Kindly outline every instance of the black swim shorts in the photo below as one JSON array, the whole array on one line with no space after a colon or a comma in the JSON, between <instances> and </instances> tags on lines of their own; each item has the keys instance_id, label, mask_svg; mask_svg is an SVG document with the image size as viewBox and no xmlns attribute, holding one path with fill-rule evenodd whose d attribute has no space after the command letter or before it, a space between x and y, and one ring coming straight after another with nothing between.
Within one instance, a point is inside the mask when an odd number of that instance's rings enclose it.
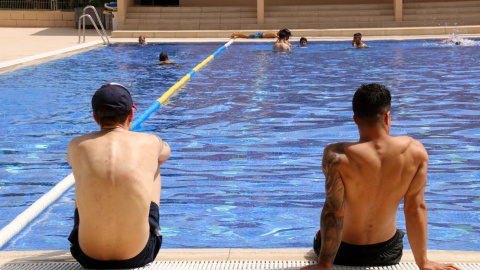
<instances>
[{"instance_id":1,"label":"black swim shorts","mask_svg":"<svg viewBox=\"0 0 480 270\"><path fill-rule=\"evenodd\" d=\"M79 245L78 238L79 218L78 209L75 209L74 220L74 227L68 239L71 243L71 247L70 250L72 255L84 268L97 269L128 268L135 268L142 267L154 260L158 253L162 244L163 237L160 232L159 221L159 208L157 204L151 201L149 216L150 234L149 239L144 249L136 256L128 260L110 261L102 261L91 258L82 251Z\"/></svg>"},{"instance_id":2,"label":"black swim shorts","mask_svg":"<svg viewBox=\"0 0 480 270\"><path fill-rule=\"evenodd\" d=\"M400 262L403 252L403 238L405 234L403 231L397 229L396 233L391 239L381 243L369 245L355 245L342 242L341 243L333 264L349 266L378 266L398 264ZM319 255L321 244L321 240L320 231L318 231L314 239L314 250L317 256Z\"/></svg>"}]
</instances>

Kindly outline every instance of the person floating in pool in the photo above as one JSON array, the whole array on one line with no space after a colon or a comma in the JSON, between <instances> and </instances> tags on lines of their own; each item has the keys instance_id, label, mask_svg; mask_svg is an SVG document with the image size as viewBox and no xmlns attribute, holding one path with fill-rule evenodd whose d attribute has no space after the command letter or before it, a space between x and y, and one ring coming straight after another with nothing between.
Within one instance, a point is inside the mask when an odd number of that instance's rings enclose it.
<instances>
[{"instance_id":1,"label":"person floating in pool","mask_svg":"<svg viewBox=\"0 0 480 270\"><path fill-rule=\"evenodd\" d=\"M129 91L122 85L112 83L104 85L96 91L92 98L93 118L100 127L100 131L73 138L68 147L67 160L71 166L75 180L75 202L74 227L68 239L71 243L70 253L83 267L93 269L132 268L142 267L154 260L158 253L163 240L159 225L159 206L161 186L160 167L170 156L170 146L155 135L130 131L135 108Z\"/></svg>"},{"instance_id":2,"label":"person floating in pool","mask_svg":"<svg viewBox=\"0 0 480 270\"><path fill-rule=\"evenodd\" d=\"M160 65L173 64L175 60L169 60L168 54L165 52L161 52L159 56L159 61L161 61L157 63Z\"/></svg>"},{"instance_id":3,"label":"person floating in pool","mask_svg":"<svg viewBox=\"0 0 480 270\"><path fill-rule=\"evenodd\" d=\"M147 45L146 39L145 36L141 35L141 37L140 35L138 39L139 43L137 44L142 45Z\"/></svg>"},{"instance_id":4,"label":"person floating in pool","mask_svg":"<svg viewBox=\"0 0 480 270\"><path fill-rule=\"evenodd\" d=\"M241 38L259 39L260 38L276 38L278 37L278 33L272 33L274 32L268 33L264 33L260 31L249 35L236 33L234 32L231 36L232 39Z\"/></svg>"},{"instance_id":5,"label":"person floating in pool","mask_svg":"<svg viewBox=\"0 0 480 270\"><path fill-rule=\"evenodd\" d=\"M419 141L407 136L395 137L389 135L391 126L391 93L385 86L373 83L362 85L353 96L353 119L357 126L360 137L358 142L344 142L327 145L323 154L322 168L325 175L326 198L321 215L321 226L314 239L314 250L318 257L318 264L308 266L301 269L331 269L333 264L352 266L380 266L398 264L402 256L404 232L396 228L396 218L399 205L404 199L404 211L409 242L417 265L422 270L461 270L452 264L443 264L427 260L427 213L424 195L427 179L428 155L424 147Z\"/></svg>"},{"instance_id":6,"label":"person floating in pool","mask_svg":"<svg viewBox=\"0 0 480 270\"><path fill-rule=\"evenodd\" d=\"M300 40L300 46L303 46L301 47L306 46L307 46L307 39L305 37L301 37Z\"/></svg>"},{"instance_id":7,"label":"person floating in pool","mask_svg":"<svg viewBox=\"0 0 480 270\"><path fill-rule=\"evenodd\" d=\"M277 51L290 51L292 46L290 42L289 41L289 37L291 36L291 32L287 29L283 29L278 32L279 36L277 41L276 42L273 46L273 49Z\"/></svg>"},{"instance_id":8,"label":"person floating in pool","mask_svg":"<svg viewBox=\"0 0 480 270\"><path fill-rule=\"evenodd\" d=\"M356 33L353 35L352 46L354 47L361 48L365 48L369 47L368 45L362 42L362 34L360 33Z\"/></svg>"}]
</instances>

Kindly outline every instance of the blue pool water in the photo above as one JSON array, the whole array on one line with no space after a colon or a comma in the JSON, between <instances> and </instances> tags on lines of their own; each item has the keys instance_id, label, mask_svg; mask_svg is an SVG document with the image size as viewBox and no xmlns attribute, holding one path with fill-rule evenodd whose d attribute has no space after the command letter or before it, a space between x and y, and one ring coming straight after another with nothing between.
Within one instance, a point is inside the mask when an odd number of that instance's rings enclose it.
<instances>
[{"instance_id":1,"label":"blue pool water","mask_svg":"<svg viewBox=\"0 0 480 270\"><path fill-rule=\"evenodd\" d=\"M425 196L429 210L428 249L461 250L480 250L480 107L480 41L472 41L466 46L436 45L434 41L415 41L369 41L369 49L351 49L348 42L310 42L308 48L296 48L290 53L272 52L270 43L235 43L203 68L156 113L142 125L141 131L157 134L172 146L172 158L162 166L161 224L164 236L164 248L278 248L311 247L312 238L319 225L319 218L324 199L324 177L321 171L322 150L328 143L358 140L356 127L352 120L351 97L360 83L377 82L387 85L393 93L392 120L392 135L407 134L421 141L430 155L429 180ZM68 143L72 138L98 129L91 117L90 100L94 91L104 83L113 81L126 85L131 91L140 114L189 71L219 48L223 43L206 44L153 44L143 47L131 45L114 45L0 75L0 197L0 229L6 225L42 195L71 172L65 158ZM36 250L69 249L67 238L73 223L74 191L73 187L0 250ZM166 51L180 66L157 66L156 61L161 51ZM398 216L399 228L406 229L401 207Z\"/></svg>"}]
</instances>

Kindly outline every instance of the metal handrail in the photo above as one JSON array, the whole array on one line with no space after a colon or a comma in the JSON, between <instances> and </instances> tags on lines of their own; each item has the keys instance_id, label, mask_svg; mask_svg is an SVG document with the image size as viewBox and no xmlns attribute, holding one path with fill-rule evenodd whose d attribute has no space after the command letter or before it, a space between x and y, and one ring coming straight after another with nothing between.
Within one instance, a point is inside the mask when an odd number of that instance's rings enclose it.
<instances>
[{"instance_id":1,"label":"metal handrail","mask_svg":"<svg viewBox=\"0 0 480 270\"><path fill-rule=\"evenodd\" d=\"M90 5L89 5L85 7L83 11L83 15L80 16L79 21L79 42L77 43L80 43L80 24L82 21L83 18L83 42L85 42L85 17L89 17L97 32L100 36L102 39L104 43L104 45L106 44L102 34L100 32L93 19L89 14L85 14L85 11L90 8L93 9L94 12L101 28L102 28L103 34L104 34L108 44L110 44L110 42L107 35L99 16L94 6Z\"/></svg>"},{"instance_id":2,"label":"metal handrail","mask_svg":"<svg viewBox=\"0 0 480 270\"><path fill-rule=\"evenodd\" d=\"M85 42L85 17L91 18L90 19L93 25L102 39L105 46L105 40L103 36L100 32L98 28L92 18L91 15L88 14L84 14L80 16L79 20L79 24L82 22L82 18L83 20L83 42ZM79 39L78 43L80 43L81 38L81 34L80 33L81 29L80 24L79 27L78 33L79 33L78 37Z\"/></svg>"}]
</instances>

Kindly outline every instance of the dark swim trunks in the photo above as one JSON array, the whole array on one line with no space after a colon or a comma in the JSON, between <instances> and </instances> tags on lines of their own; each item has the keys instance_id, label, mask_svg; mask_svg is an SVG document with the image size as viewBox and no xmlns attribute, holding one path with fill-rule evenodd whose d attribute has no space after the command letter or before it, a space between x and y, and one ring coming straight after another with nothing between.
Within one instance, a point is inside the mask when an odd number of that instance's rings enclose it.
<instances>
[{"instance_id":1,"label":"dark swim trunks","mask_svg":"<svg viewBox=\"0 0 480 270\"><path fill-rule=\"evenodd\" d=\"M377 266L398 264L400 262L403 252L403 238L405 234L403 231L397 229L397 231L391 239L381 243L369 245L355 245L342 242L341 243L333 264L349 266ZM318 231L314 239L314 250L317 256L319 255L321 244L321 240L320 231Z\"/></svg>"},{"instance_id":2,"label":"dark swim trunks","mask_svg":"<svg viewBox=\"0 0 480 270\"><path fill-rule=\"evenodd\" d=\"M263 31L262 33L261 31L250 35L249 36L250 39L254 39L263 38Z\"/></svg>"},{"instance_id":3,"label":"dark swim trunks","mask_svg":"<svg viewBox=\"0 0 480 270\"><path fill-rule=\"evenodd\" d=\"M135 268L142 267L154 260L158 253L162 244L163 238L160 231L159 222L159 208L157 204L151 201L149 216L150 234L149 239L144 249L136 256L128 260L110 261L102 261L91 258L84 253L79 246L78 238L79 218L78 209L75 209L74 220L74 227L68 239L71 243L71 247L70 250L73 257L85 268L101 269L124 268Z\"/></svg>"}]
</instances>

